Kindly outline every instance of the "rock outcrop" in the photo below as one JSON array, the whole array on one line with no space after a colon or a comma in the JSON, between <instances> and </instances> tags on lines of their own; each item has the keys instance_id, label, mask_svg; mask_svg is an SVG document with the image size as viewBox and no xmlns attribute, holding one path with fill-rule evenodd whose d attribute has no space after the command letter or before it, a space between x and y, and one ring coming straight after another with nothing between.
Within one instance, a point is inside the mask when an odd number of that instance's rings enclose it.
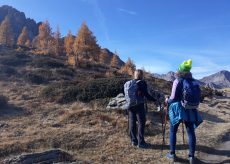
<instances>
[{"instance_id":1,"label":"rock outcrop","mask_svg":"<svg viewBox=\"0 0 230 164\"><path fill-rule=\"evenodd\" d=\"M111 109L126 109L126 102L125 97L123 93L118 94L115 98L110 99L110 100L106 108L106 109L110 110Z\"/></svg>"},{"instance_id":2,"label":"rock outcrop","mask_svg":"<svg viewBox=\"0 0 230 164\"><path fill-rule=\"evenodd\" d=\"M12 7L7 5L4 5L0 7L0 25L6 16L8 16L15 36L15 42L16 40L20 34L24 26L26 26L29 32L30 39L32 40L38 33L38 29L39 23L36 23L33 19L27 18L26 17L24 12L21 12L16 9Z\"/></svg>"},{"instance_id":3,"label":"rock outcrop","mask_svg":"<svg viewBox=\"0 0 230 164\"><path fill-rule=\"evenodd\" d=\"M111 109L123 109L123 110L127 109L127 106L125 97L123 93L118 94L116 97L110 99L110 100L106 108L106 109L110 110ZM151 90L148 91L151 96L152 94L152 98L153 96L159 103L163 103L165 99L165 95L164 94L157 91Z\"/></svg>"}]
</instances>

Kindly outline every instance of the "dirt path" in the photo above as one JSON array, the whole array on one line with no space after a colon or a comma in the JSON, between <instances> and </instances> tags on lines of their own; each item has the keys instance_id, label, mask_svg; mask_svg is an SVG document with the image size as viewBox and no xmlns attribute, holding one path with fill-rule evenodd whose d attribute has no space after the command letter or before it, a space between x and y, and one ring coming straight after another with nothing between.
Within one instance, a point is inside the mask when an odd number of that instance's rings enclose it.
<instances>
[{"instance_id":1,"label":"dirt path","mask_svg":"<svg viewBox=\"0 0 230 164\"><path fill-rule=\"evenodd\" d=\"M213 152L208 154L206 153L200 153L199 155L200 161L199 163L216 164L221 164L230 163L230 141L226 141L228 142L225 142L219 145Z\"/></svg>"}]
</instances>

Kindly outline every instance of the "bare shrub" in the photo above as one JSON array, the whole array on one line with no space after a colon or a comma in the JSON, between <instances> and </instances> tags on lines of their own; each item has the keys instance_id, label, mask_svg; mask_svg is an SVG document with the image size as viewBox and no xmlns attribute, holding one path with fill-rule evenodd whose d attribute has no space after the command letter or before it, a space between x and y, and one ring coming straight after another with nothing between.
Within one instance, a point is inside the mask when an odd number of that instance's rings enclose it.
<instances>
[{"instance_id":1,"label":"bare shrub","mask_svg":"<svg viewBox=\"0 0 230 164\"><path fill-rule=\"evenodd\" d=\"M59 68L64 67L64 65L63 61L60 61L60 60L45 56L41 56L43 57L38 57L33 60L30 64L31 66L41 68Z\"/></svg>"},{"instance_id":2,"label":"bare shrub","mask_svg":"<svg viewBox=\"0 0 230 164\"><path fill-rule=\"evenodd\" d=\"M6 106L8 103L8 98L3 95L0 95L0 108Z\"/></svg>"},{"instance_id":3,"label":"bare shrub","mask_svg":"<svg viewBox=\"0 0 230 164\"><path fill-rule=\"evenodd\" d=\"M30 59L31 61L30 56L24 54L20 54L14 53L15 54L6 55L1 57L0 64L8 66L20 66L24 65L30 61Z\"/></svg>"},{"instance_id":4,"label":"bare shrub","mask_svg":"<svg viewBox=\"0 0 230 164\"><path fill-rule=\"evenodd\" d=\"M124 78L100 78L102 79L97 79L85 82L77 83L78 84L68 82L58 83L50 85L44 88L41 93L41 96L47 99L61 103L67 103L73 101L79 100L84 102L88 102L92 100L99 99L107 98L109 97L113 97L122 92L123 92L123 86L126 80L128 79Z\"/></svg>"},{"instance_id":5,"label":"bare shrub","mask_svg":"<svg viewBox=\"0 0 230 164\"><path fill-rule=\"evenodd\" d=\"M16 74L18 72L15 70L16 69L10 66L6 66L0 65L0 76L7 76L8 77Z\"/></svg>"},{"instance_id":6,"label":"bare shrub","mask_svg":"<svg viewBox=\"0 0 230 164\"><path fill-rule=\"evenodd\" d=\"M47 80L43 77L39 75L32 73L26 73L24 76L24 80L30 83L34 84L38 84L47 83Z\"/></svg>"}]
</instances>

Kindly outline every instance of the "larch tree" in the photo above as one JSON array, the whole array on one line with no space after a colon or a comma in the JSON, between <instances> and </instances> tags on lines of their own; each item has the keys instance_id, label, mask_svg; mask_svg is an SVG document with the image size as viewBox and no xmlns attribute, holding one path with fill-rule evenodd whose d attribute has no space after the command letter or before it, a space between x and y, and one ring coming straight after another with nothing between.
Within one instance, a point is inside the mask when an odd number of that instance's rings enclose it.
<instances>
[{"instance_id":1,"label":"larch tree","mask_svg":"<svg viewBox=\"0 0 230 164\"><path fill-rule=\"evenodd\" d=\"M105 64L110 64L108 63L109 59L109 56L107 52L103 51L101 51L99 57L99 62L104 65Z\"/></svg>"},{"instance_id":2,"label":"larch tree","mask_svg":"<svg viewBox=\"0 0 230 164\"><path fill-rule=\"evenodd\" d=\"M71 66L75 66L76 64L76 56L74 54L73 43L74 45L74 37L71 32L70 30L69 30L67 35L64 40L64 48L67 56L67 60L68 64L73 65Z\"/></svg>"},{"instance_id":3,"label":"larch tree","mask_svg":"<svg viewBox=\"0 0 230 164\"><path fill-rule=\"evenodd\" d=\"M73 47L74 42L74 38L70 30L69 31L67 35L64 40L64 45L65 51L67 54L67 56L72 55L73 55L74 52Z\"/></svg>"},{"instance_id":4,"label":"larch tree","mask_svg":"<svg viewBox=\"0 0 230 164\"><path fill-rule=\"evenodd\" d=\"M100 49L99 45L97 43L96 38L91 31L90 31L85 22L84 21L81 27L78 32L76 39L75 37L74 46L74 52L77 58L77 59L84 60L88 60L95 61L97 62L99 57Z\"/></svg>"},{"instance_id":5,"label":"larch tree","mask_svg":"<svg viewBox=\"0 0 230 164\"><path fill-rule=\"evenodd\" d=\"M110 66L115 67L119 67L119 56L116 54L115 53L112 57L110 64Z\"/></svg>"},{"instance_id":6,"label":"larch tree","mask_svg":"<svg viewBox=\"0 0 230 164\"><path fill-rule=\"evenodd\" d=\"M53 42L52 33L51 35L52 31L50 25L48 21L46 21L42 23L39 27L39 34L35 37L33 41L33 45L40 53L45 54L49 54L52 50L52 40Z\"/></svg>"},{"instance_id":7,"label":"larch tree","mask_svg":"<svg viewBox=\"0 0 230 164\"><path fill-rule=\"evenodd\" d=\"M27 47L30 47L31 45L30 39L27 39L25 43L26 48Z\"/></svg>"},{"instance_id":8,"label":"larch tree","mask_svg":"<svg viewBox=\"0 0 230 164\"><path fill-rule=\"evenodd\" d=\"M54 54L58 56L61 56L59 55L63 54L64 46L61 38L61 34L60 31L59 26L57 26L57 30L54 34L52 47L53 51Z\"/></svg>"},{"instance_id":9,"label":"larch tree","mask_svg":"<svg viewBox=\"0 0 230 164\"><path fill-rule=\"evenodd\" d=\"M14 44L14 33L12 27L10 23L9 17L7 15L2 22L0 26L0 44L2 45L13 46Z\"/></svg>"},{"instance_id":10,"label":"larch tree","mask_svg":"<svg viewBox=\"0 0 230 164\"><path fill-rule=\"evenodd\" d=\"M133 75L136 68L135 64L134 63L131 59L132 58L128 58L128 59L124 66L121 67L120 72L123 73L130 75Z\"/></svg>"},{"instance_id":11,"label":"larch tree","mask_svg":"<svg viewBox=\"0 0 230 164\"><path fill-rule=\"evenodd\" d=\"M17 45L29 47L30 45L30 40L28 30L26 26L24 26L20 35L19 36L17 41Z\"/></svg>"}]
</instances>

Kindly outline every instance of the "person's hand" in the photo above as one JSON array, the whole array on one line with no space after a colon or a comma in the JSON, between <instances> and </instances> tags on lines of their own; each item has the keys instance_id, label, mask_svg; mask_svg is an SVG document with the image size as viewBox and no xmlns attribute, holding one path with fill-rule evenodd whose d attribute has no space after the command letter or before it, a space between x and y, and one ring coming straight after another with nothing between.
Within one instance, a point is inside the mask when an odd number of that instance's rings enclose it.
<instances>
[{"instance_id":1,"label":"person's hand","mask_svg":"<svg viewBox=\"0 0 230 164\"><path fill-rule=\"evenodd\" d=\"M168 98L169 100L168 96L165 100L165 104L169 103L168 102Z\"/></svg>"}]
</instances>

